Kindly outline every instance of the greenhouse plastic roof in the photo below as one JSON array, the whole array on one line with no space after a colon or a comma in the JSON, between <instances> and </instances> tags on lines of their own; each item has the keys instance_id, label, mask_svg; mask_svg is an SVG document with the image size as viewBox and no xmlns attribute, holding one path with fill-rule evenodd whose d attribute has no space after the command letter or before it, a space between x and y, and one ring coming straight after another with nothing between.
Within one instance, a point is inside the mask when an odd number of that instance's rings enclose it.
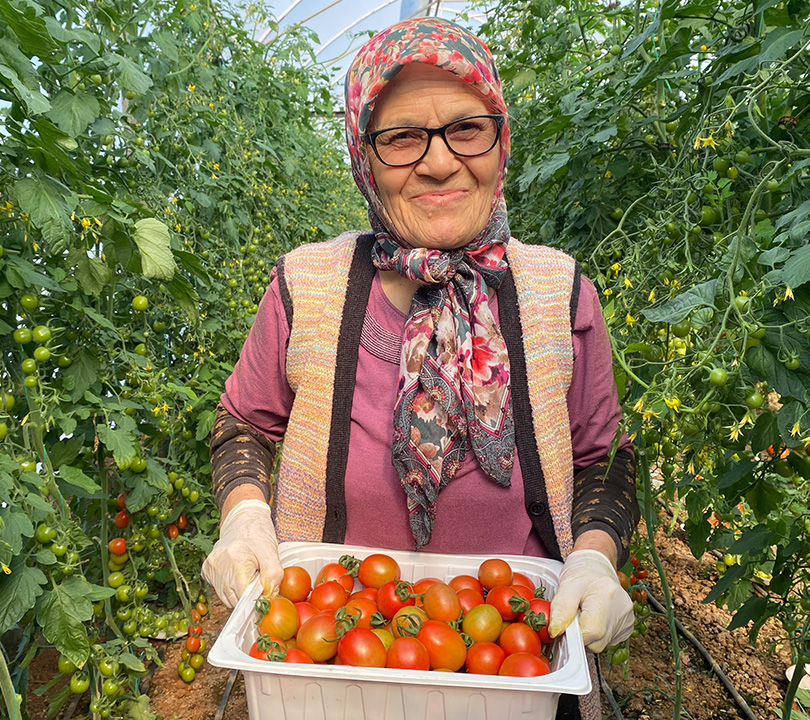
<instances>
[{"instance_id":1,"label":"greenhouse plastic roof","mask_svg":"<svg viewBox=\"0 0 810 720\"><path fill-rule=\"evenodd\" d=\"M437 16L456 21L474 29L484 19L480 9L472 9L470 0L280 0L275 5L277 19L281 29L295 23L302 23L317 33L320 43L316 48L316 59L335 72L334 83L340 85L354 53L371 34L407 17L424 16ZM258 37L264 41L272 39L274 33L267 28L258 30Z\"/></svg>"}]
</instances>

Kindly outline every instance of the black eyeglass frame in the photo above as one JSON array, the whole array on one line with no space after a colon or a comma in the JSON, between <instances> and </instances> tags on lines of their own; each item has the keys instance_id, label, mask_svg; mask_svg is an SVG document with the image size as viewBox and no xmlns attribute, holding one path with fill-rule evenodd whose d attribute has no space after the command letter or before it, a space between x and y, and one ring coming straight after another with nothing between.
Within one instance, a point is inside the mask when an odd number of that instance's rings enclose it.
<instances>
[{"instance_id":1,"label":"black eyeglass frame","mask_svg":"<svg viewBox=\"0 0 810 720\"><path fill-rule=\"evenodd\" d=\"M414 126L396 126L365 133L361 136L372 148L379 161L389 167L405 167L416 164L422 160L428 153L434 135L440 135L446 146L452 153L460 157L477 157L488 153L498 144L501 132L506 120L506 116L502 114L483 114L472 116L464 117L437 128L433 128ZM376 146L376 140L379 135L395 130L409 130L421 130L427 133L428 139L423 153L416 159L410 162L402 164L392 164L383 160ZM446 138L447 129L466 120L473 120L479 118L487 118L496 121L496 131L493 143L487 150L478 153L470 154L459 153L452 149Z\"/></svg>"}]
</instances>

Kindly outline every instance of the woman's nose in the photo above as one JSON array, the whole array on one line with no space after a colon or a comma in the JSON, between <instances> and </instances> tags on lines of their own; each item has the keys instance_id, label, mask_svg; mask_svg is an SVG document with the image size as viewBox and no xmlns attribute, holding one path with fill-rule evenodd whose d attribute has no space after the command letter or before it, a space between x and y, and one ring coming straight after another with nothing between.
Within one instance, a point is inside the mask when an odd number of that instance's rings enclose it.
<instances>
[{"instance_id":1,"label":"woman's nose","mask_svg":"<svg viewBox=\"0 0 810 720\"><path fill-rule=\"evenodd\" d=\"M415 170L419 174L434 177L439 180L444 179L457 171L462 163L461 159L451 151L441 135L435 135L430 138L428 149L425 155L417 164Z\"/></svg>"}]
</instances>

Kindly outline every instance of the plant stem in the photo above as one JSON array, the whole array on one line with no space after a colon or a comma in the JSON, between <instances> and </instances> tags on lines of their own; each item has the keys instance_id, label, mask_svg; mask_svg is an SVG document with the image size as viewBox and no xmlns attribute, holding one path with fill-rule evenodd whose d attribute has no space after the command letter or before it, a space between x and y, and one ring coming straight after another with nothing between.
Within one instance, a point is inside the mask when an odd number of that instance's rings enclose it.
<instances>
[{"instance_id":1,"label":"plant stem","mask_svg":"<svg viewBox=\"0 0 810 720\"><path fill-rule=\"evenodd\" d=\"M801 656L795 666L793 676L790 681L782 708L782 720L790 720L794 700L801 681L805 674L805 664Z\"/></svg>"},{"instance_id":2,"label":"plant stem","mask_svg":"<svg viewBox=\"0 0 810 720\"><path fill-rule=\"evenodd\" d=\"M177 593L183 604L185 610L190 621L191 618L191 606L189 600L190 591L187 584L183 576L180 572L175 559L172 547L164 535L163 542L166 551L166 555L169 560L175 580Z\"/></svg>"},{"instance_id":3,"label":"plant stem","mask_svg":"<svg viewBox=\"0 0 810 720\"><path fill-rule=\"evenodd\" d=\"M20 708L22 701L22 697L16 693L8 668L2 646L0 646L0 690L2 693L7 712L7 717L11 720L21 720L21 715Z\"/></svg>"},{"instance_id":4,"label":"plant stem","mask_svg":"<svg viewBox=\"0 0 810 720\"><path fill-rule=\"evenodd\" d=\"M675 623L674 608L665 572L655 545L654 538L657 525L657 520L653 505L653 492L648 461L645 448L640 444L638 452L639 468L643 484L643 513L648 535L648 548L659 576L664 597L665 613L668 622L675 669L675 691L673 699L673 720L678 720L681 714L682 698L682 670L677 628Z\"/></svg>"}]
</instances>

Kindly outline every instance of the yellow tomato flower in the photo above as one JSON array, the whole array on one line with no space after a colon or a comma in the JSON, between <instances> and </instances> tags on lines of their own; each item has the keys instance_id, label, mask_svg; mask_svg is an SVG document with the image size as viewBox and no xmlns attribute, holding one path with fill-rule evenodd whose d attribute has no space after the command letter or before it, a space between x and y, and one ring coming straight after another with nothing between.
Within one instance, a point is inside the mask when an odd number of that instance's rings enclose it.
<instances>
[{"instance_id":1,"label":"yellow tomato flower","mask_svg":"<svg viewBox=\"0 0 810 720\"><path fill-rule=\"evenodd\" d=\"M670 409L676 412L679 412L681 406L681 402L679 398L675 397L676 398L665 398L664 402Z\"/></svg>"}]
</instances>

